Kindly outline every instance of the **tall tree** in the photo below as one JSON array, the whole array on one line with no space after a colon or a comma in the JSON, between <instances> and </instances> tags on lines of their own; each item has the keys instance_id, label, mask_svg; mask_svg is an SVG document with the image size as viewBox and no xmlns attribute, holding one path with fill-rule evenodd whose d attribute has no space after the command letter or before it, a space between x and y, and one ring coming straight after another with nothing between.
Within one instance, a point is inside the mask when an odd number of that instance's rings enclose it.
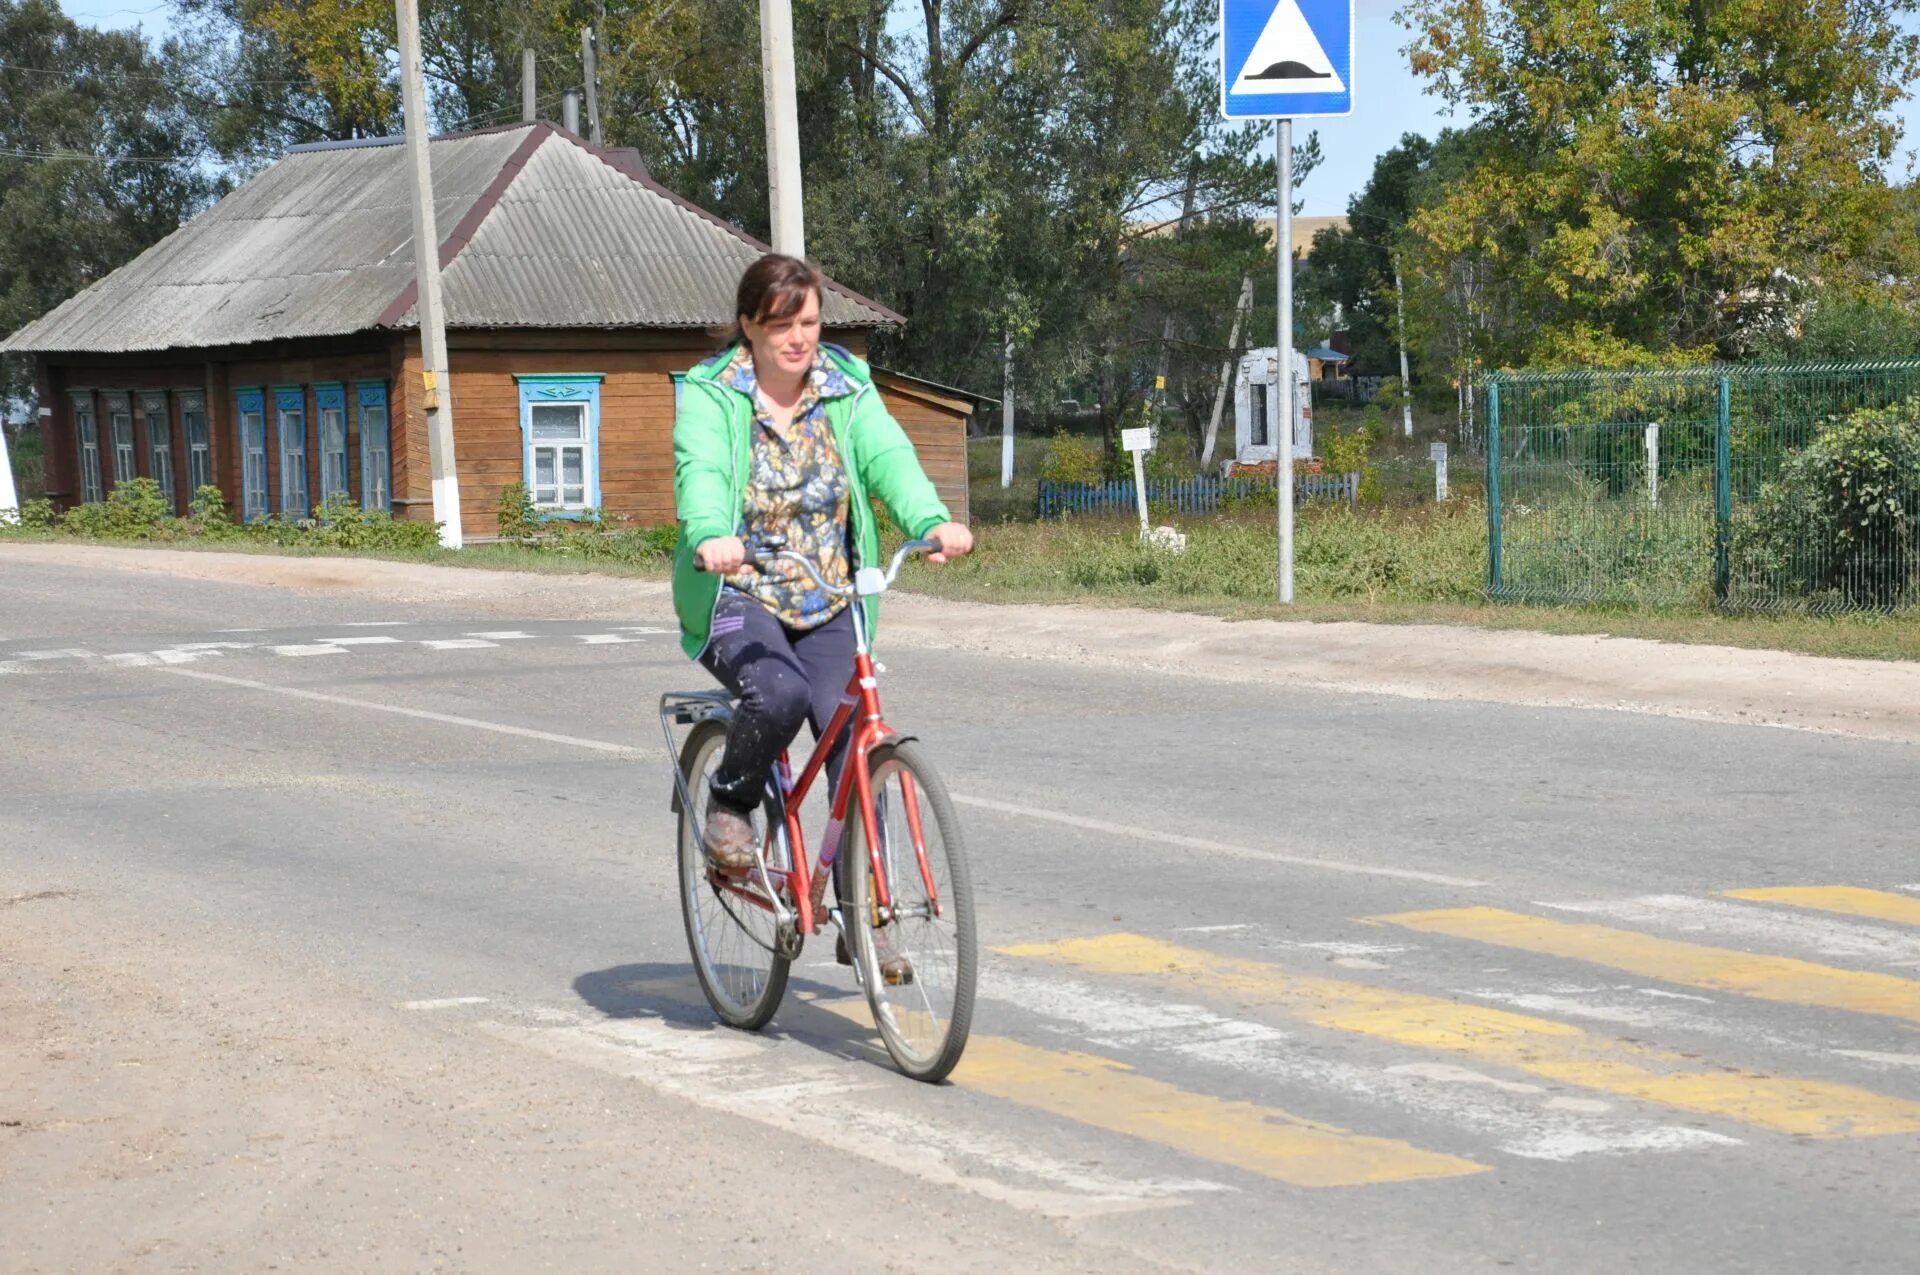
<instances>
[{"instance_id":1,"label":"tall tree","mask_svg":"<svg viewBox=\"0 0 1920 1275\"><path fill-rule=\"evenodd\" d=\"M179 88L178 48L154 49L139 33L97 30L72 23L51 0L0 0L0 211L0 332L11 332L134 257L216 196L222 188L207 160L198 121ZM0 398L26 398L32 390L26 364L11 359L0 373Z\"/></svg>"},{"instance_id":2,"label":"tall tree","mask_svg":"<svg viewBox=\"0 0 1920 1275\"><path fill-rule=\"evenodd\" d=\"M1471 170L1412 219L1410 239L1425 283L1484 346L1499 341L1503 358L1622 361L1670 352L1741 354L1808 281L1852 269L1869 246L1888 202L1883 169L1898 133L1890 112L1920 66L1920 43L1898 25L1916 0L1414 0L1402 10L1412 66L1440 96L1472 117L1484 149Z\"/></svg>"}]
</instances>

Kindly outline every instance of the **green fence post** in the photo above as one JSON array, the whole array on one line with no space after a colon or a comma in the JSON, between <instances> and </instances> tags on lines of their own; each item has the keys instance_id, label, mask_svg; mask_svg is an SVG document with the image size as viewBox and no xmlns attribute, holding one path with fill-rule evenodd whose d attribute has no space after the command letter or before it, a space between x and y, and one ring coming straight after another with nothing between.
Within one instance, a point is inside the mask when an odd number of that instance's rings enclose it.
<instances>
[{"instance_id":1,"label":"green fence post","mask_svg":"<svg viewBox=\"0 0 1920 1275\"><path fill-rule=\"evenodd\" d=\"M1496 378L1489 381L1487 396L1487 480L1489 532L1488 596L1498 597L1502 582L1502 504L1500 478L1500 443L1499 382Z\"/></svg>"},{"instance_id":2,"label":"green fence post","mask_svg":"<svg viewBox=\"0 0 1920 1275\"><path fill-rule=\"evenodd\" d=\"M1714 592L1717 607L1725 607L1730 585L1731 499L1730 396L1730 379L1724 375L1719 378L1715 451L1716 515L1714 562Z\"/></svg>"}]
</instances>

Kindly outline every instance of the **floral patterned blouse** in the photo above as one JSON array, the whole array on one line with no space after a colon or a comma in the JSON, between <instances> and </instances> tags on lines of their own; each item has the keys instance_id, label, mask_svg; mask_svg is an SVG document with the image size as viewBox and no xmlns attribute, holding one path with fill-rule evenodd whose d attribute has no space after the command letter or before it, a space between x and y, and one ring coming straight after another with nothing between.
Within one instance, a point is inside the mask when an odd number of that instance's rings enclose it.
<instances>
[{"instance_id":1,"label":"floral patterned blouse","mask_svg":"<svg viewBox=\"0 0 1920 1275\"><path fill-rule=\"evenodd\" d=\"M853 387L822 353L817 354L784 437L777 431L760 396L750 348L742 344L719 379L754 402L753 435L741 526L741 537L770 533L785 536L787 549L808 557L829 583L844 587L852 577L847 545L850 487L822 400L851 393ZM762 570L749 564L726 579L726 586L760 600L789 630L809 630L825 624L843 609L847 600L819 589L797 563L781 560Z\"/></svg>"}]
</instances>

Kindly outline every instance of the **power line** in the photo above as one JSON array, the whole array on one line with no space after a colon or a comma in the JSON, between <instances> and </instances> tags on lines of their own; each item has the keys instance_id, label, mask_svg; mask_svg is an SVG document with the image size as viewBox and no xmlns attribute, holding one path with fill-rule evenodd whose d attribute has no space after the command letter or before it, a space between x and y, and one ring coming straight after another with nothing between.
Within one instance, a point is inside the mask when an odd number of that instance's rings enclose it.
<instances>
[{"instance_id":1,"label":"power line","mask_svg":"<svg viewBox=\"0 0 1920 1275\"><path fill-rule=\"evenodd\" d=\"M82 160L105 164L136 164L169 165L185 162L199 162L213 158L212 153L180 154L161 156L108 156L77 150L44 151L0 147L0 158L24 159L37 161Z\"/></svg>"},{"instance_id":2,"label":"power line","mask_svg":"<svg viewBox=\"0 0 1920 1275\"><path fill-rule=\"evenodd\" d=\"M77 75L105 81L116 80L126 82L136 81L179 84L180 76L82 69ZM315 88L320 87L311 79L255 79L209 76L223 84L283 87L293 86ZM56 77L70 81L75 78L76 72L33 67L12 62L0 61L0 72L9 71Z\"/></svg>"}]
</instances>

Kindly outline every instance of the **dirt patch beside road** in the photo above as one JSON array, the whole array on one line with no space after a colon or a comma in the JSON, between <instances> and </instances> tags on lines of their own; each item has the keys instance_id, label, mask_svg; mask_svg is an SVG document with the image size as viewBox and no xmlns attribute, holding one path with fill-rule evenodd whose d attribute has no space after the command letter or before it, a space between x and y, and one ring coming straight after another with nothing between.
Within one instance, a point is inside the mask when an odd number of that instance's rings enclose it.
<instances>
[{"instance_id":1,"label":"dirt patch beside road","mask_svg":"<svg viewBox=\"0 0 1920 1275\"><path fill-rule=\"evenodd\" d=\"M889 601L885 640L928 648L1144 670L1226 681L1434 699L1595 708L1824 731L1901 742L1920 742L1920 664L1816 657L1760 650L1446 626L1242 621L1138 609L965 603L902 595ZM373 560L206 553L109 547L20 544L0 548L0 564L11 561L148 572L325 594L349 594L534 619L660 618L669 604L666 582L602 576L489 571Z\"/></svg>"}]
</instances>

